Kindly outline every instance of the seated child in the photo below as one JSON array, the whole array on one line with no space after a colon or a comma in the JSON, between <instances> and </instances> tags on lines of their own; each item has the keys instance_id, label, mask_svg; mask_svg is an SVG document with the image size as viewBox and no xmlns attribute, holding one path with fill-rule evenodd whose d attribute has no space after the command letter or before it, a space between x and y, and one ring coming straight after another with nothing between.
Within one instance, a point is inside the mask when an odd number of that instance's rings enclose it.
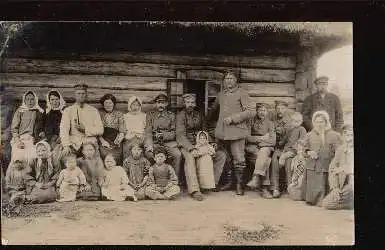
<instances>
[{"instance_id":1,"label":"seated child","mask_svg":"<svg viewBox=\"0 0 385 250\"><path fill-rule=\"evenodd\" d=\"M128 157L124 160L123 164L123 168L124 168L128 176L129 180L128 184L135 190L135 196L139 199L137 200L142 200L146 198L145 195L145 189L147 184L148 178L148 171L150 167L150 162L144 157L142 148L139 144L135 143L130 147L131 154L128 154Z\"/></svg>"},{"instance_id":2,"label":"seated child","mask_svg":"<svg viewBox=\"0 0 385 250\"><path fill-rule=\"evenodd\" d=\"M59 199L56 200L59 202L76 201L76 192L84 190L87 183L84 174L81 169L77 166L76 157L75 155L67 155L63 160L65 163L66 168L61 171L58 178L56 185L59 191Z\"/></svg>"},{"instance_id":3,"label":"seated child","mask_svg":"<svg viewBox=\"0 0 385 250\"><path fill-rule=\"evenodd\" d=\"M287 134L287 136L284 148L279 158L279 164L280 166L284 166L287 160L290 158L294 157L296 153L295 150L294 146L295 146L298 140L302 140L306 135L306 129L302 126L301 125L303 121L303 119L302 115L298 112L294 112L291 117L291 122L289 130ZM289 184L291 177L290 164L289 162L286 168L286 176L287 184Z\"/></svg>"},{"instance_id":4,"label":"seated child","mask_svg":"<svg viewBox=\"0 0 385 250\"><path fill-rule=\"evenodd\" d=\"M102 186L102 195L106 197L108 200L119 201L123 201L127 199L127 198L131 198L135 201L137 201L137 197L135 196L134 191L128 184L129 181L126 173L122 167L116 165L116 161L112 154L107 154L104 161L105 165L105 174Z\"/></svg>"},{"instance_id":5,"label":"seated child","mask_svg":"<svg viewBox=\"0 0 385 250\"><path fill-rule=\"evenodd\" d=\"M146 189L146 195L151 199L156 200L175 199L178 194L180 193L180 189L178 185L178 179L174 170L172 166L165 163L166 159L166 155L165 150L159 147L154 152L154 157L155 163L149 170L149 185Z\"/></svg>"},{"instance_id":6,"label":"seated child","mask_svg":"<svg viewBox=\"0 0 385 250\"><path fill-rule=\"evenodd\" d=\"M83 157L77 159L78 166L83 172L86 178L87 183L86 188L81 192L77 194L78 198L85 200L101 200L101 186L104 176L104 165L102 160L100 156L98 145L96 140L89 138L83 142L82 147L82 151Z\"/></svg>"},{"instance_id":7,"label":"seated child","mask_svg":"<svg viewBox=\"0 0 385 250\"><path fill-rule=\"evenodd\" d=\"M215 155L215 151L214 147L209 144L208 133L204 131L199 131L197 134L196 143L195 147L197 154L195 155L196 159L196 163L198 175L199 183L202 192L206 192L211 189L215 188L214 172L212 156Z\"/></svg>"},{"instance_id":8,"label":"seated child","mask_svg":"<svg viewBox=\"0 0 385 250\"><path fill-rule=\"evenodd\" d=\"M28 186L29 177L28 173L29 171L26 159L21 155L15 155L10 165L7 170L5 180L5 185L9 198L9 207L10 211L14 211L16 212L20 211L20 206L24 203Z\"/></svg>"},{"instance_id":9,"label":"seated child","mask_svg":"<svg viewBox=\"0 0 385 250\"><path fill-rule=\"evenodd\" d=\"M304 182L305 170L306 156L304 151L303 148L304 141L301 140L297 142L297 153L292 160L291 165L291 173L292 171L290 182L289 181L287 190L290 198L294 200L304 200L303 186Z\"/></svg>"}]
</instances>

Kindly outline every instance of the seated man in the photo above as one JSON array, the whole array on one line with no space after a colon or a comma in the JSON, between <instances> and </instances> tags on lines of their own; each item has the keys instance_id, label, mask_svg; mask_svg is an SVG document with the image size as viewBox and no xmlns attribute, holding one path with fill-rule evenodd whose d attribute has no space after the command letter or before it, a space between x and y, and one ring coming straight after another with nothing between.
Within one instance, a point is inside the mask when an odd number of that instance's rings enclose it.
<instances>
[{"instance_id":1,"label":"seated man","mask_svg":"<svg viewBox=\"0 0 385 250\"><path fill-rule=\"evenodd\" d=\"M145 140L144 144L146 157L154 163L154 156L153 152L156 147L162 146L172 158L172 165L178 178L180 178L180 168L182 155L178 147L176 140L176 118L174 113L167 110L168 102L167 94L160 93L155 99L156 106L157 110L148 113L146 119Z\"/></svg>"},{"instance_id":2,"label":"seated man","mask_svg":"<svg viewBox=\"0 0 385 250\"><path fill-rule=\"evenodd\" d=\"M270 156L273 150L274 146L276 142L276 135L274 126L273 122L266 117L267 113L266 105L262 103L257 103L256 108L257 114L252 121L251 128L251 135L247 136L247 141L246 152L251 155L254 160L255 158L255 168L253 174L252 180L247 184L248 187L253 188L257 188L260 186L262 178L265 181L262 184L262 196L265 198L272 198L272 196L268 190L267 185L271 184L270 183L269 176L269 168L271 160Z\"/></svg>"}]
</instances>

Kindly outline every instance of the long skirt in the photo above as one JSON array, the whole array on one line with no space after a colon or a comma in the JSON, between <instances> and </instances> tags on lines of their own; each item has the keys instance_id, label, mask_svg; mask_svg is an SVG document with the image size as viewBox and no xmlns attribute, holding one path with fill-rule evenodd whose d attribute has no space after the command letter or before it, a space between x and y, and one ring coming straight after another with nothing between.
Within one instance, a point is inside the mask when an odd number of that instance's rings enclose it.
<instances>
[{"instance_id":1,"label":"long skirt","mask_svg":"<svg viewBox=\"0 0 385 250\"><path fill-rule=\"evenodd\" d=\"M137 198L138 200L142 200L146 199L145 187L142 187L140 188L134 192L134 194Z\"/></svg>"},{"instance_id":2,"label":"long skirt","mask_svg":"<svg viewBox=\"0 0 385 250\"><path fill-rule=\"evenodd\" d=\"M306 177L304 181L305 193L305 200L307 204L320 206L322 205L322 201L327 193L328 193L328 173L326 172L317 172L313 170L306 169Z\"/></svg>"},{"instance_id":3,"label":"long skirt","mask_svg":"<svg viewBox=\"0 0 385 250\"><path fill-rule=\"evenodd\" d=\"M156 187L158 187L154 184L147 186L146 191L146 196L150 199L154 200L163 199L168 199L177 195L180 193L180 189L178 185L173 185L168 188L164 192L160 192L156 190Z\"/></svg>"},{"instance_id":4,"label":"long skirt","mask_svg":"<svg viewBox=\"0 0 385 250\"><path fill-rule=\"evenodd\" d=\"M213 161L210 155L205 155L196 159L196 164L198 175L198 180L200 188L207 189L211 189L215 188L214 172Z\"/></svg>"},{"instance_id":5,"label":"long skirt","mask_svg":"<svg viewBox=\"0 0 385 250\"><path fill-rule=\"evenodd\" d=\"M57 198L57 193L54 186L53 188L53 186L46 189L43 189L35 187L32 190L29 196L30 201L33 203L38 203L38 204L42 203L46 203L55 201Z\"/></svg>"},{"instance_id":6,"label":"long skirt","mask_svg":"<svg viewBox=\"0 0 385 250\"><path fill-rule=\"evenodd\" d=\"M135 197L134 192L134 191L129 185L125 185L122 189L122 186L118 185L112 185L114 186L102 187L102 195L106 197L108 200L119 201L123 201L128 197Z\"/></svg>"},{"instance_id":7,"label":"long skirt","mask_svg":"<svg viewBox=\"0 0 385 250\"><path fill-rule=\"evenodd\" d=\"M91 190L89 191L83 190L85 191L79 192L77 193L76 198L83 200L88 200L92 201L96 200L100 200L102 196L101 192L101 188L96 183L92 183L94 184L91 184Z\"/></svg>"}]
</instances>

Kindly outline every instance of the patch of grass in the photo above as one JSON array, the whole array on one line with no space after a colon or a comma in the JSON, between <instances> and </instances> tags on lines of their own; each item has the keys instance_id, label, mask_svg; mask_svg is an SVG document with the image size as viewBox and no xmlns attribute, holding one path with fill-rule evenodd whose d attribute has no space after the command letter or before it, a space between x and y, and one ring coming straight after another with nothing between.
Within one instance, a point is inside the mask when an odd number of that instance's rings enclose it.
<instances>
[{"instance_id":1,"label":"patch of grass","mask_svg":"<svg viewBox=\"0 0 385 250\"><path fill-rule=\"evenodd\" d=\"M238 226L230 225L225 225L224 227L227 240L234 243L246 243L251 241L252 242L261 242L270 239L277 239L279 236L280 230L277 229L272 226L265 223L261 223L262 229L263 230L246 230L242 229Z\"/></svg>"},{"instance_id":2,"label":"patch of grass","mask_svg":"<svg viewBox=\"0 0 385 250\"><path fill-rule=\"evenodd\" d=\"M60 211L62 209L61 208L52 203L50 204L21 204L16 207L18 208L15 208L11 209L9 204L8 201L3 201L2 206L2 214L8 217L49 217L52 212Z\"/></svg>"}]
</instances>

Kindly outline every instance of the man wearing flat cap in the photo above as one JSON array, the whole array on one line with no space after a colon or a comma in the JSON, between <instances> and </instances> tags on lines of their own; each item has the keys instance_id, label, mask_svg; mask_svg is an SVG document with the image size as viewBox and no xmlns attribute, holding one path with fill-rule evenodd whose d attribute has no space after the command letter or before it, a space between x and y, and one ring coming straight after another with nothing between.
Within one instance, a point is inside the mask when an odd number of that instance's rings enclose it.
<instances>
[{"instance_id":1,"label":"man wearing flat cap","mask_svg":"<svg viewBox=\"0 0 385 250\"><path fill-rule=\"evenodd\" d=\"M322 76L315 79L314 83L317 89L317 92L307 97L304 101L302 109L302 112L304 120L304 126L309 132L312 128L312 121L311 123L312 115L317 111L324 110L329 114L330 120L333 130L339 131L344 122L342 109L340 99L337 95L328 92L327 90L329 79L327 76Z\"/></svg>"},{"instance_id":2,"label":"man wearing flat cap","mask_svg":"<svg viewBox=\"0 0 385 250\"><path fill-rule=\"evenodd\" d=\"M75 102L73 105L66 108L63 113L62 118L60 125L60 136L63 148L63 152L62 156L67 155L70 153L78 154L83 141L87 138L91 138L91 139L96 141L97 136L102 135L104 131L103 124L99 113L97 109L90 105L86 103L87 99L87 90L88 86L85 84L78 84L74 86L75 92Z\"/></svg>"},{"instance_id":3,"label":"man wearing flat cap","mask_svg":"<svg viewBox=\"0 0 385 250\"><path fill-rule=\"evenodd\" d=\"M181 148L181 151L184 158L184 168L188 192L192 198L199 201L204 200L201 192L200 183L198 179L199 174L196 163L196 158L198 154L197 149L195 149L194 145L196 141L196 137L199 131L207 131L207 127L204 121L202 113L196 109L196 95L191 93L183 95L184 105L184 109L179 112L176 118L176 138L178 143ZM226 161L226 153L221 150L217 150L213 158L214 168L214 177L215 183L217 186L224 165Z\"/></svg>"},{"instance_id":4,"label":"man wearing flat cap","mask_svg":"<svg viewBox=\"0 0 385 250\"><path fill-rule=\"evenodd\" d=\"M148 113L146 117L145 139L144 144L146 157L152 160L154 156L153 153L154 149L161 146L167 151L167 155L172 157L172 165L179 179L180 177L181 153L178 147L176 140L176 133L175 114L167 109L168 103L168 96L164 93L160 93L154 100L156 106L156 110Z\"/></svg>"},{"instance_id":5,"label":"man wearing flat cap","mask_svg":"<svg viewBox=\"0 0 385 250\"><path fill-rule=\"evenodd\" d=\"M244 195L244 170L246 166L245 153L245 146L246 138L249 133L248 120L254 116L255 112L252 107L249 106L250 104L249 96L247 92L239 86L236 75L230 71L224 74L223 89L218 95L211 111L209 117L213 117L219 111L219 115L215 130L215 136L223 147L230 152L232 157L234 170L237 184L236 185L236 195Z\"/></svg>"},{"instance_id":6,"label":"man wearing flat cap","mask_svg":"<svg viewBox=\"0 0 385 250\"><path fill-rule=\"evenodd\" d=\"M269 173L271 160L270 155L273 150L276 143L276 134L274 124L267 116L267 105L263 103L256 103L256 111L257 113L251 122L251 129L250 134L247 138L246 152L251 155L248 157L255 166L252 179L247 185L249 187L254 189L262 187L262 197L267 198L273 198L268 189L270 183L270 178Z\"/></svg>"}]
</instances>

